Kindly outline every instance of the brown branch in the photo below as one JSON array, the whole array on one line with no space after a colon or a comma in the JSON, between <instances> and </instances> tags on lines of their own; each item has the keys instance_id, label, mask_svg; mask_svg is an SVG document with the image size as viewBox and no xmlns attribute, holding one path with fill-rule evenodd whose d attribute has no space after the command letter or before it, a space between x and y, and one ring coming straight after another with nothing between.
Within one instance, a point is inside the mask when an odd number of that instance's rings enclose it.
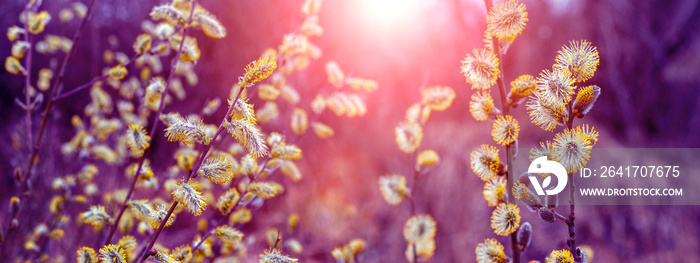
<instances>
[{"instance_id":1,"label":"brown branch","mask_svg":"<svg viewBox=\"0 0 700 263\"><path fill-rule=\"evenodd\" d=\"M573 173L568 173L568 182L570 198L570 213L567 221L564 221L567 223L569 235L569 239L567 241L567 245L569 246L569 250L573 257L575 262L581 262L581 257L576 252L575 227L575 199L574 201L576 185L575 186ZM573 121L576 115L570 114L570 116L566 123L568 129L571 130L573 126ZM572 106L573 100L568 103L568 111L572 113Z\"/></svg>"}]
</instances>

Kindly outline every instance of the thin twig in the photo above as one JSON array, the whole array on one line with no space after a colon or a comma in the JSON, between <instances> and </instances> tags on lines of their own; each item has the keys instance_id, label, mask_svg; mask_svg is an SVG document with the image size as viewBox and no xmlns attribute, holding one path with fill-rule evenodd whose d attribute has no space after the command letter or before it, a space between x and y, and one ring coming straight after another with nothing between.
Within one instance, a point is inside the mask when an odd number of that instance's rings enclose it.
<instances>
[{"instance_id":1,"label":"thin twig","mask_svg":"<svg viewBox=\"0 0 700 263\"><path fill-rule=\"evenodd\" d=\"M211 237L211 230L209 230L201 237L199 242L192 248L192 251L197 251L198 248L202 245L205 240L209 238L210 235ZM226 218L224 217L223 217L221 218ZM221 221L221 220L222 219L218 220Z\"/></svg>"},{"instance_id":2,"label":"thin twig","mask_svg":"<svg viewBox=\"0 0 700 263\"><path fill-rule=\"evenodd\" d=\"M29 31L29 18L30 6L32 5L32 1L27 1L27 5L25 7L25 20L24 24L25 34L25 39L29 46L27 52L25 60L26 69L25 82L25 86L24 90L25 94L25 101L26 123L26 127L27 141L32 143L32 122L31 111L33 110L33 106L30 106L32 102L31 101L30 91L31 87L32 57L33 43L33 39L32 35Z\"/></svg>"},{"instance_id":3,"label":"thin twig","mask_svg":"<svg viewBox=\"0 0 700 263\"><path fill-rule=\"evenodd\" d=\"M415 169L416 158L416 154L414 153L413 157L414 163L413 167L414 171L413 176L413 188L414 192L409 199L411 206L411 217L415 216L416 212L414 196L415 196L416 190L415 188L417 184L418 173ZM411 262L418 262L417 259L417 251L416 244L413 244L412 247L413 257L413 261Z\"/></svg>"},{"instance_id":4,"label":"thin twig","mask_svg":"<svg viewBox=\"0 0 700 263\"><path fill-rule=\"evenodd\" d=\"M48 229L55 229L59 225L61 216L64 216L66 211L68 210L68 206L74 203L67 198L66 197L66 201L55 216L52 216L47 219L48 223L43 225L48 225ZM40 252L47 249L43 249L46 244L51 241L49 235L42 235L36 243L39 250L31 256L36 257L41 254ZM76 189L81 186L79 182L71 188ZM29 258L30 260L34 260L34 258ZM28 251L31 252L33 251Z\"/></svg>"},{"instance_id":5,"label":"thin twig","mask_svg":"<svg viewBox=\"0 0 700 263\"><path fill-rule=\"evenodd\" d=\"M574 201L575 193L575 188L574 177L572 173L568 173L568 182L570 197L570 214L567 222L569 237L567 244L569 247L570 252L573 257L575 262L581 262L581 257L576 252L575 227L575 199ZM568 129L571 130L573 126L573 122L575 115L570 113L570 116L566 123ZM568 111L571 113L573 100L568 103Z\"/></svg>"},{"instance_id":6,"label":"thin twig","mask_svg":"<svg viewBox=\"0 0 700 263\"><path fill-rule=\"evenodd\" d=\"M564 216L556 211L552 209L551 211L554 213L555 218L560 220L567 224L568 225L569 225L569 221L567 217Z\"/></svg>"},{"instance_id":7,"label":"thin twig","mask_svg":"<svg viewBox=\"0 0 700 263\"><path fill-rule=\"evenodd\" d=\"M86 88L90 87L95 83L103 80L109 77L109 74L104 74L104 75L94 78L90 81L71 90L67 92L63 93L57 96L52 100L57 101L58 101L65 98L70 96ZM141 55L137 54L134 56L125 64L122 66L126 67L136 61Z\"/></svg>"},{"instance_id":8,"label":"thin twig","mask_svg":"<svg viewBox=\"0 0 700 263\"><path fill-rule=\"evenodd\" d=\"M277 247L279 243L280 240L281 242L281 234L279 230L278 229L277 234L276 240L273 246L273 248L277 248Z\"/></svg>"},{"instance_id":9,"label":"thin twig","mask_svg":"<svg viewBox=\"0 0 700 263\"><path fill-rule=\"evenodd\" d=\"M418 170L416 169L417 165L417 152L413 152L412 157L413 165L411 166L414 171L413 174L413 185L410 189L414 190L412 194L408 198L410 205L410 209L411 217L416 214L414 195L415 197L415 190L417 183L418 174ZM430 73L426 72L423 79L421 86L419 87L421 91L426 87ZM419 123L421 127L425 125L424 119L419 118ZM423 112L423 105L419 104L418 112ZM416 251L414 245L414 256ZM416 260L414 257L414 262L416 262Z\"/></svg>"}]
</instances>

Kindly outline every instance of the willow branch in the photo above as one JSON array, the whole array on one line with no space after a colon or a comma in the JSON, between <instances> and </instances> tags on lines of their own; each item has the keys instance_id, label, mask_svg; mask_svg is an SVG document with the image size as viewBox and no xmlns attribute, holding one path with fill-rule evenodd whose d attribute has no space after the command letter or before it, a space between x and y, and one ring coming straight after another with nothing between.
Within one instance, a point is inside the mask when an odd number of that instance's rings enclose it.
<instances>
[{"instance_id":1,"label":"willow branch","mask_svg":"<svg viewBox=\"0 0 700 263\"><path fill-rule=\"evenodd\" d=\"M166 97L165 95L169 90L177 65L180 60L179 58L182 51L183 44L186 34L186 29L184 29L181 43L169 73L168 79L160 100L158 110L154 116L151 128L149 134L150 138L149 145L154 140L160 117L163 111ZM139 160L135 175L130 185L130 188L111 229L105 241L104 245L109 244L127 207L135 188L136 183L137 181L147 154L151 148L147 148ZM61 99L77 92L91 85L95 82L107 77L109 75L103 75L86 84L72 90L57 99ZM140 56L138 55L132 58L125 66L131 64Z\"/></svg>"},{"instance_id":2,"label":"willow branch","mask_svg":"<svg viewBox=\"0 0 700 263\"><path fill-rule=\"evenodd\" d=\"M229 212L220 218L217 223L214 227L210 228L196 245L192 249L192 251L196 251L207 238L211 235L212 231L220 226L224 225L225 220L227 219L231 212L233 212L237 207L241 205L241 201L248 192L247 190L241 193L239 198L235 204L230 210ZM270 158L267 158L265 162L262 165L260 169L251 179L250 183L254 182L262 173L269 162Z\"/></svg>"},{"instance_id":3,"label":"willow branch","mask_svg":"<svg viewBox=\"0 0 700 263\"><path fill-rule=\"evenodd\" d=\"M202 163L204 159L207 155L218 136L223 131L226 118L229 116L240 97L242 92L244 89L242 86L238 94L229 108L216 133L210 142L205 148L194 165L192 171L185 180L185 183L189 182L192 178L196 177L197 172ZM149 256L148 251L150 251L155 243L165 224L171 215L178 203L177 201L174 201L169 211L163 219L160 224L158 229L149 243L143 250L141 253L140 262L144 262Z\"/></svg>"},{"instance_id":4,"label":"willow branch","mask_svg":"<svg viewBox=\"0 0 700 263\"><path fill-rule=\"evenodd\" d=\"M504 115L508 114L510 106L507 102L507 96L504 81L504 73L502 64L502 55L498 38L491 36L492 40L492 46L494 53L498 58L499 74L496 81L498 86L501 105L501 110ZM513 159L513 153L510 145L505 145L506 153L506 187L508 194L508 203L515 203L515 199L512 192L514 177L512 165ZM517 233L511 233L511 246L513 255L513 263L520 263L520 251L517 245ZM484 0L486 7L487 17L489 12L493 9L493 4L492 0Z\"/></svg>"}]
</instances>

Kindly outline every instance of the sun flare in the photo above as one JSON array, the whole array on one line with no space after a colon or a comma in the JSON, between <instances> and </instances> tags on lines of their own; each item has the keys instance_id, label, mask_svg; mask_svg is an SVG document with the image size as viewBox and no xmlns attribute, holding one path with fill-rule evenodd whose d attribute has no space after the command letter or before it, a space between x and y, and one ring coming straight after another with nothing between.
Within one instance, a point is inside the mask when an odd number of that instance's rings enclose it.
<instances>
[{"instance_id":1,"label":"sun flare","mask_svg":"<svg viewBox=\"0 0 700 263\"><path fill-rule=\"evenodd\" d=\"M366 22L373 26L382 27L396 27L406 22L416 18L419 13L420 1L416 0L361 0L360 2L361 12L363 15Z\"/></svg>"}]
</instances>

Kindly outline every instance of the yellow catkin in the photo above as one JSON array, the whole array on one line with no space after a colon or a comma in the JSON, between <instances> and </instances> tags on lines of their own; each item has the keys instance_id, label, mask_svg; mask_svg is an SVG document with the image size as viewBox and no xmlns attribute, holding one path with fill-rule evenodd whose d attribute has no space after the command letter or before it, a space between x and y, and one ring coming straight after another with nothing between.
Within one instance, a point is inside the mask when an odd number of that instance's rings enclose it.
<instances>
[{"instance_id":1,"label":"yellow catkin","mask_svg":"<svg viewBox=\"0 0 700 263\"><path fill-rule=\"evenodd\" d=\"M316 135L320 138L325 139L333 136L334 134L334 130L329 126L319 122L313 122L311 125Z\"/></svg>"},{"instance_id":2,"label":"yellow catkin","mask_svg":"<svg viewBox=\"0 0 700 263\"><path fill-rule=\"evenodd\" d=\"M147 51L151 48L151 36L148 34L140 34L136 39L133 45L134 52L137 54L142 54Z\"/></svg>"},{"instance_id":3,"label":"yellow catkin","mask_svg":"<svg viewBox=\"0 0 700 263\"><path fill-rule=\"evenodd\" d=\"M195 14L194 22L199 25L206 35L213 38L224 38L227 34L226 28L219 21L215 16L207 12L200 12Z\"/></svg>"},{"instance_id":4,"label":"yellow catkin","mask_svg":"<svg viewBox=\"0 0 700 263\"><path fill-rule=\"evenodd\" d=\"M391 174L393 175L381 176L379 179L379 188L382 195L386 202L392 205L399 205L403 198L410 195L410 190L406 186L406 180L404 176L396 174Z\"/></svg>"},{"instance_id":5,"label":"yellow catkin","mask_svg":"<svg viewBox=\"0 0 700 263\"><path fill-rule=\"evenodd\" d=\"M51 17L47 11L42 11L38 13L32 13L30 12L27 24L29 32L32 34L38 34L44 31L46 24L50 21Z\"/></svg>"},{"instance_id":6,"label":"yellow catkin","mask_svg":"<svg viewBox=\"0 0 700 263\"><path fill-rule=\"evenodd\" d=\"M306 130L308 126L308 118L307 113L303 109L297 108L293 111L291 118L291 120L290 124L292 129L295 133L300 135L304 133Z\"/></svg>"},{"instance_id":7,"label":"yellow catkin","mask_svg":"<svg viewBox=\"0 0 700 263\"><path fill-rule=\"evenodd\" d=\"M120 64L113 67L109 70L109 76L114 79L119 80L123 79L126 76L127 72L126 68Z\"/></svg>"},{"instance_id":8,"label":"yellow catkin","mask_svg":"<svg viewBox=\"0 0 700 263\"><path fill-rule=\"evenodd\" d=\"M395 129L395 139L398 146L400 150L406 153L411 153L415 152L420 145L423 137L422 127L416 123L411 123L403 122L398 125Z\"/></svg>"},{"instance_id":9,"label":"yellow catkin","mask_svg":"<svg viewBox=\"0 0 700 263\"><path fill-rule=\"evenodd\" d=\"M466 82L472 85L472 89L486 90L496 83L497 76L499 72L499 62L496 56L490 51L486 49L475 49L472 54L467 54L465 58L462 62L461 71L466 78Z\"/></svg>"},{"instance_id":10,"label":"yellow catkin","mask_svg":"<svg viewBox=\"0 0 700 263\"><path fill-rule=\"evenodd\" d=\"M601 88L595 85L590 85L592 86L588 86L580 88L573 103L572 107L574 112L572 113L583 115L587 114L592 108L595 102L598 98L601 92Z\"/></svg>"},{"instance_id":11,"label":"yellow catkin","mask_svg":"<svg viewBox=\"0 0 700 263\"><path fill-rule=\"evenodd\" d=\"M174 199L186 207L190 212L196 216L200 215L207 205L203 197L200 192L196 190L197 184L195 183L188 183L182 182L177 185L175 190L172 193Z\"/></svg>"},{"instance_id":12,"label":"yellow catkin","mask_svg":"<svg viewBox=\"0 0 700 263\"><path fill-rule=\"evenodd\" d=\"M420 170L423 167L429 167L435 165L439 160L439 155L433 150L423 150L418 154L416 164L416 170Z\"/></svg>"},{"instance_id":13,"label":"yellow catkin","mask_svg":"<svg viewBox=\"0 0 700 263\"><path fill-rule=\"evenodd\" d=\"M525 5L515 0L509 0L509 1L497 4L493 8L489 13L487 17L487 31L492 35L496 37L501 41L508 42L512 42L514 38L520 34L528 21L528 19Z\"/></svg>"},{"instance_id":14,"label":"yellow catkin","mask_svg":"<svg viewBox=\"0 0 700 263\"><path fill-rule=\"evenodd\" d=\"M330 83L336 87L339 88L343 86L345 75L342 71L337 63L333 61L331 61L326 63L325 68L328 78L329 83Z\"/></svg>"},{"instance_id":15,"label":"yellow catkin","mask_svg":"<svg viewBox=\"0 0 700 263\"><path fill-rule=\"evenodd\" d=\"M277 63L269 58L261 58L254 61L245 67L245 74L239 78L238 84L242 87L249 87L253 85L253 84L269 77L272 73L277 67Z\"/></svg>"},{"instance_id":16,"label":"yellow catkin","mask_svg":"<svg viewBox=\"0 0 700 263\"><path fill-rule=\"evenodd\" d=\"M19 74L24 75L26 74L26 69L22 66L17 58L11 56L6 58L5 63L5 67L6 71L12 74L19 75Z\"/></svg>"}]
</instances>

